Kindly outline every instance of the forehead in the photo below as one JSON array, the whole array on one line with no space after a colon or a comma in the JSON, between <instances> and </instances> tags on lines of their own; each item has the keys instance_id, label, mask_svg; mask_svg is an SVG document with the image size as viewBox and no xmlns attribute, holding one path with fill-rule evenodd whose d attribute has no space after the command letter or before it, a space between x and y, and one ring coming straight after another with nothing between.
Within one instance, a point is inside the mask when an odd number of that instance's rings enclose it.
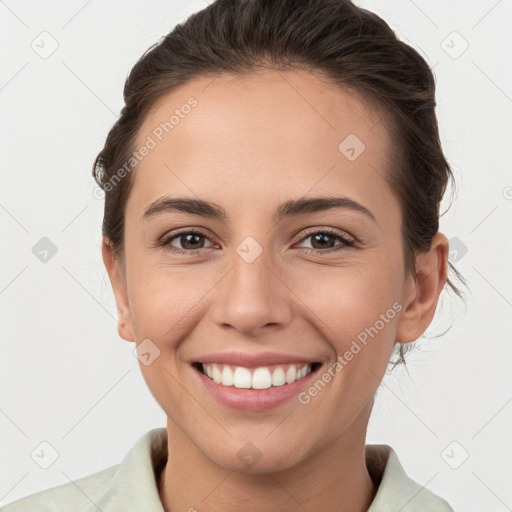
<instances>
[{"instance_id":1,"label":"forehead","mask_svg":"<svg viewBox=\"0 0 512 512\"><path fill-rule=\"evenodd\" d=\"M198 78L159 99L147 115L138 133L135 148L140 148L151 139L153 147L136 166L134 188L137 201L144 205L163 194L191 195L224 197L228 203L230 194L249 188L251 193L247 200L261 201L261 197L274 197L280 194L279 190L286 190L288 196L300 196L309 192L331 194L334 188L364 203L372 200L369 196L382 196L389 155L389 141L381 113L358 95L307 71L287 71L265 70L245 76L221 75Z\"/></svg>"}]
</instances>

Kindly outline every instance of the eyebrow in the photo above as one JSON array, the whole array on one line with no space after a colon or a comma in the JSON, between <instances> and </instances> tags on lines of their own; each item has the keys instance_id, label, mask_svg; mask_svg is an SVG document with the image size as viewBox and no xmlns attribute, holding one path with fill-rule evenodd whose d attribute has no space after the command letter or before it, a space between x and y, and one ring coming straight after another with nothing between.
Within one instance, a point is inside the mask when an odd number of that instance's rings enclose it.
<instances>
[{"instance_id":1,"label":"eyebrow","mask_svg":"<svg viewBox=\"0 0 512 512\"><path fill-rule=\"evenodd\" d=\"M347 197L314 197L287 201L278 206L273 217L273 221L279 221L286 217L295 216L308 213L314 213L329 210L335 208L341 208L356 211L364 214L377 224L376 218L369 209L357 202ZM214 203L195 198L163 196L151 203L142 216L143 221L163 212L178 211L194 215L222 220L224 222L228 220L228 216L225 210L220 206Z\"/></svg>"}]
</instances>

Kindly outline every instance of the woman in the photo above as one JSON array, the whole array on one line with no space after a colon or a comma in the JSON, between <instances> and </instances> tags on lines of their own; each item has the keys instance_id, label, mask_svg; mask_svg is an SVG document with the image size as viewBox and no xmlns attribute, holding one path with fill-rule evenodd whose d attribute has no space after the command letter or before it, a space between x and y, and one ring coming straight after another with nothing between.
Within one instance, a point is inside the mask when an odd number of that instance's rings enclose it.
<instances>
[{"instance_id":1,"label":"woman","mask_svg":"<svg viewBox=\"0 0 512 512\"><path fill-rule=\"evenodd\" d=\"M384 20L346 0L218 0L179 25L141 57L129 75L124 89L125 105L95 162L93 174L105 193L102 254L116 298L120 337L135 344L142 373L153 395L168 416L167 428L154 429L141 438L121 464L77 481L29 496L5 507L4 511L214 511L249 510L452 511L448 503L408 477L390 445L365 445L366 430L378 387L395 350L403 363L407 347L421 336L433 319L441 292L446 284L461 295L448 276L448 239L439 230L439 206L451 174L440 144L435 111L435 85L429 66L415 50L398 40Z\"/></svg>"}]
</instances>

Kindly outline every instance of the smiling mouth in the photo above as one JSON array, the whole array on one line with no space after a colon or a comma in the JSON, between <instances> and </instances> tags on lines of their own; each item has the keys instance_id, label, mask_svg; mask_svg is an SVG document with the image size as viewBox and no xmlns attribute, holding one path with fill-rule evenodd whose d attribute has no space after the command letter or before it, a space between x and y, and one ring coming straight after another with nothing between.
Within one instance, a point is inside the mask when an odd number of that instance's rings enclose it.
<instances>
[{"instance_id":1,"label":"smiling mouth","mask_svg":"<svg viewBox=\"0 0 512 512\"><path fill-rule=\"evenodd\" d=\"M322 363L293 364L282 364L249 368L227 364L207 363L195 362L192 366L204 375L218 384L228 387L233 387L241 389L265 389L282 386L289 384L302 379L319 368Z\"/></svg>"}]
</instances>

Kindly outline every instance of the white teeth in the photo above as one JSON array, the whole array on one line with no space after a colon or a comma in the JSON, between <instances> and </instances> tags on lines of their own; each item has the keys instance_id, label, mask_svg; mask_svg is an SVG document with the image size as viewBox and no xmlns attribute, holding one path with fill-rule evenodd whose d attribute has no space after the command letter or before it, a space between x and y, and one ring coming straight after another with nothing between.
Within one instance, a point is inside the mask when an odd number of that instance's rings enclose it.
<instances>
[{"instance_id":1,"label":"white teeth","mask_svg":"<svg viewBox=\"0 0 512 512\"><path fill-rule=\"evenodd\" d=\"M282 367L277 367L274 371L272 375L272 385L275 386L280 386L285 384L286 383L285 379L285 375L284 371Z\"/></svg>"},{"instance_id":2,"label":"white teeth","mask_svg":"<svg viewBox=\"0 0 512 512\"><path fill-rule=\"evenodd\" d=\"M221 383L226 386L230 386L234 385L234 374L231 368L227 365L224 366L224 367L221 375L222 379Z\"/></svg>"},{"instance_id":3,"label":"white teeth","mask_svg":"<svg viewBox=\"0 0 512 512\"><path fill-rule=\"evenodd\" d=\"M288 368L285 377L286 382L289 383L293 382L296 380L297 372L296 367L292 365Z\"/></svg>"},{"instance_id":4,"label":"white teeth","mask_svg":"<svg viewBox=\"0 0 512 512\"><path fill-rule=\"evenodd\" d=\"M240 367L236 367L234 374L233 383L234 387L239 388L251 388L251 372L246 368ZM215 368L218 365L214 365Z\"/></svg>"},{"instance_id":5,"label":"white teeth","mask_svg":"<svg viewBox=\"0 0 512 512\"><path fill-rule=\"evenodd\" d=\"M267 389L274 386L280 386L294 382L303 378L311 372L311 364L306 364L301 368L294 364L289 365L285 373L283 366L273 367L273 370L267 367L259 367L252 370L247 368L238 366L233 369L229 365L203 364L202 367L204 374L218 384L226 386L233 386L237 388Z\"/></svg>"},{"instance_id":6,"label":"white teeth","mask_svg":"<svg viewBox=\"0 0 512 512\"><path fill-rule=\"evenodd\" d=\"M214 381L215 382L219 384L222 382L222 378L221 373L217 365L214 365L212 369L213 376L212 377Z\"/></svg>"},{"instance_id":7,"label":"white teeth","mask_svg":"<svg viewBox=\"0 0 512 512\"><path fill-rule=\"evenodd\" d=\"M252 376L252 388L257 389L267 389L271 387L272 383L272 378L270 372L268 368L257 368L254 372Z\"/></svg>"}]
</instances>

